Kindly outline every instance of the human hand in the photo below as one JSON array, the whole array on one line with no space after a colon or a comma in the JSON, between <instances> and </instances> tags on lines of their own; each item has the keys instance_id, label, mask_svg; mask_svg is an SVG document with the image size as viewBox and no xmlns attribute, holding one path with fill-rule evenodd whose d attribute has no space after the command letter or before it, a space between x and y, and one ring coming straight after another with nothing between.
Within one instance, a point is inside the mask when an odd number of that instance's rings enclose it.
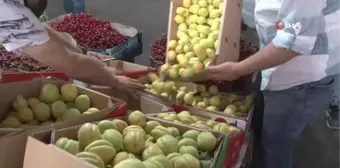
<instances>
[{"instance_id":1,"label":"human hand","mask_svg":"<svg viewBox=\"0 0 340 168\"><path fill-rule=\"evenodd\" d=\"M49 25L46 23L42 23L42 24L47 31L49 35L50 39L58 42L64 45L65 45L65 47L74 52L82 54L86 54L86 52L79 47L77 46L77 42L75 40L70 34L62 32L59 32L55 30Z\"/></svg>"},{"instance_id":2,"label":"human hand","mask_svg":"<svg viewBox=\"0 0 340 168\"><path fill-rule=\"evenodd\" d=\"M208 79L215 80L221 80L232 81L238 79L240 76L235 69L235 66L238 64L234 62L226 62L221 64L213 66L208 66L206 70L206 71L208 74Z\"/></svg>"},{"instance_id":3,"label":"human hand","mask_svg":"<svg viewBox=\"0 0 340 168\"><path fill-rule=\"evenodd\" d=\"M135 98L138 99L138 96L135 91L137 90L141 90L145 89L145 86L138 82L140 81L123 76L116 76L116 77L118 80L118 85L115 87L119 90L120 90L124 91L128 93Z\"/></svg>"}]
</instances>

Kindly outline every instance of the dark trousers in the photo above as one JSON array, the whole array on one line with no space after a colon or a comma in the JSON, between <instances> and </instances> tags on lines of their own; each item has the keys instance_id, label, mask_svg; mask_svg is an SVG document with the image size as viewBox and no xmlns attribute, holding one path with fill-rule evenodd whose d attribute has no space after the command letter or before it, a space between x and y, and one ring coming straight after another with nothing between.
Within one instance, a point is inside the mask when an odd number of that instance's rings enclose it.
<instances>
[{"instance_id":1,"label":"dark trousers","mask_svg":"<svg viewBox=\"0 0 340 168\"><path fill-rule=\"evenodd\" d=\"M263 160L262 162L263 156L261 138L261 132L263 120L264 108L264 100L262 91L260 89L262 76L261 73L258 73L254 85L255 94L254 101L254 106L252 122L253 134L253 140L252 161L251 168L263 168Z\"/></svg>"}]
</instances>

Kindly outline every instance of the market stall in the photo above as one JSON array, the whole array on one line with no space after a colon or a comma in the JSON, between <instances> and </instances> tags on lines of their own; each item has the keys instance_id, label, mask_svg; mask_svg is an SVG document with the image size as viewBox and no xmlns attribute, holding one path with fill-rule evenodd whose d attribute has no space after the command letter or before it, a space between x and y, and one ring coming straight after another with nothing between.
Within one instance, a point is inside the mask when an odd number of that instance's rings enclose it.
<instances>
[{"instance_id":1,"label":"market stall","mask_svg":"<svg viewBox=\"0 0 340 168\"><path fill-rule=\"evenodd\" d=\"M63 15L46 21L50 26L61 33L66 33L68 38L82 48L90 52L86 54L102 61L104 65L116 69L116 75L122 75L136 79L145 85L146 89L138 91L139 100L132 99L127 93L102 86L86 84L80 81L75 82L65 75L37 62L29 57L0 49L1 68L4 72L1 76L0 92L5 93L6 97L0 97L0 167L23 168L61 167L70 168L128 168L132 167L149 168L183 168L187 167L198 168L238 168L245 157L245 151L251 142L250 125L253 107L252 74L234 82L194 80L194 77L204 73L207 66L228 61L240 61L257 51L256 47L247 41L240 35L241 27L240 6L239 2L223 1L200 1L176 0L171 2L170 8L168 32L164 34L151 46L152 54L150 58L153 68L135 64L133 59L142 52L141 34L137 29L117 23L100 19L85 13Z\"/></svg>"}]
</instances>

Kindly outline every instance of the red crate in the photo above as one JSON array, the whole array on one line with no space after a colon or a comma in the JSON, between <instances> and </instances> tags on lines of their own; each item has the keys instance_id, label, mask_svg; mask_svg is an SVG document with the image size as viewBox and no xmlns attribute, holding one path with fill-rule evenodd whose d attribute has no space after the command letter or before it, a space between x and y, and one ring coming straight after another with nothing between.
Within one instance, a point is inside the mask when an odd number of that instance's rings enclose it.
<instances>
[{"instance_id":1,"label":"red crate","mask_svg":"<svg viewBox=\"0 0 340 168\"><path fill-rule=\"evenodd\" d=\"M64 73L60 72L3 72L5 73L0 74L0 83L7 83L16 82L33 80L34 78L49 77L57 78L62 80L69 81L70 78L65 75Z\"/></svg>"},{"instance_id":2,"label":"red crate","mask_svg":"<svg viewBox=\"0 0 340 168\"><path fill-rule=\"evenodd\" d=\"M107 118L112 118L121 117L127 114L128 111L127 107L127 103L122 103L122 104L118 106L115 110L108 115Z\"/></svg>"},{"instance_id":3,"label":"red crate","mask_svg":"<svg viewBox=\"0 0 340 168\"><path fill-rule=\"evenodd\" d=\"M121 76L125 76L133 79L137 79L147 75L152 72L157 72L157 69L151 68L147 70L138 71L122 72L117 72L116 75Z\"/></svg>"},{"instance_id":4,"label":"red crate","mask_svg":"<svg viewBox=\"0 0 340 168\"><path fill-rule=\"evenodd\" d=\"M239 157L241 150L242 146L244 143L245 137L245 133L243 132L241 132L237 134L230 138L228 144L227 149L227 153L224 159L224 162L225 168L233 168L237 163L239 159Z\"/></svg>"}]
</instances>

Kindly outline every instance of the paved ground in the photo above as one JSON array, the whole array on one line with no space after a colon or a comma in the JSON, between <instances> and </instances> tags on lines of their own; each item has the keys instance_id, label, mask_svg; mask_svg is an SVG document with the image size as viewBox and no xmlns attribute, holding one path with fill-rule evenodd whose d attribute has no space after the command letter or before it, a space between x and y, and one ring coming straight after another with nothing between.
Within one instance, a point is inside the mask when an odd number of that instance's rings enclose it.
<instances>
[{"instance_id":1,"label":"paved ground","mask_svg":"<svg viewBox=\"0 0 340 168\"><path fill-rule=\"evenodd\" d=\"M328 129L325 123L325 114L320 112L320 115L313 120L305 129L296 150L295 157L296 162L295 163L295 168L339 168L339 131L333 131Z\"/></svg>"},{"instance_id":2,"label":"paved ground","mask_svg":"<svg viewBox=\"0 0 340 168\"><path fill-rule=\"evenodd\" d=\"M143 40L144 46L144 53L135 60L138 64L149 65L150 44L163 33L167 31L169 0L120 0L102 0L98 1L92 0L87 0L87 10L97 16L106 19L135 27L144 32ZM324 113L319 113L321 114L307 126L297 148L295 159L295 168L339 168L339 131L332 131L326 128ZM53 0L49 1L48 14L53 17L63 14L62 4L61 0ZM246 32L252 40L257 41L256 40L254 31Z\"/></svg>"}]
</instances>

